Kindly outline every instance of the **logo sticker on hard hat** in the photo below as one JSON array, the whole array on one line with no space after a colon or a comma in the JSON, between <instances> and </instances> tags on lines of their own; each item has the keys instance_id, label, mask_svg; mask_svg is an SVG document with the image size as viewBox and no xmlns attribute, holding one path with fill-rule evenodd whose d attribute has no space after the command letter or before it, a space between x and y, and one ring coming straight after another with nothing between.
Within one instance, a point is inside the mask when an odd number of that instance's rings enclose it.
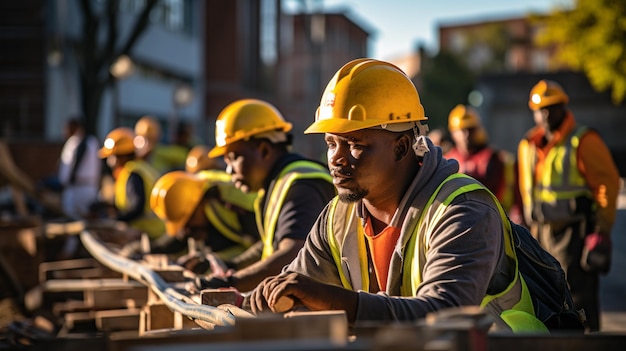
<instances>
[{"instance_id":1,"label":"logo sticker on hard hat","mask_svg":"<svg viewBox=\"0 0 626 351\"><path fill-rule=\"evenodd\" d=\"M333 93L328 93L326 97L325 96L324 107L333 107L335 103L336 95Z\"/></svg>"},{"instance_id":2,"label":"logo sticker on hard hat","mask_svg":"<svg viewBox=\"0 0 626 351\"><path fill-rule=\"evenodd\" d=\"M224 121L220 120L216 120L216 145L221 147L226 145L226 141L227 135L225 129L225 125Z\"/></svg>"},{"instance_id":3,"label":"logo sticker on hard hat","mask_svg":"<svg viewBox=\"0 0 626 351\"><path fill-rule=\"evenodd\" d=\"M329 92L325 95L323 104L320 108L319 118L322 119L328 119L332 118L333 113L333 109L335 102L336 96L333 92Z\"/></svg>"}]
</instances>

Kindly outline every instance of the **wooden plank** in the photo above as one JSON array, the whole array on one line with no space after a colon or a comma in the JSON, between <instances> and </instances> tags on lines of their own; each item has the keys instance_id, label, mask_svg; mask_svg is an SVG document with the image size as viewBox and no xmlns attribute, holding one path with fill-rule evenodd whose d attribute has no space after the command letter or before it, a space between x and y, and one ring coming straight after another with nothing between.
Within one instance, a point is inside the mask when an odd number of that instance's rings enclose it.
<instances>
[{"instance_id":1,"label":"wooden plank","mask_svg":"<svg viewBox=\"0 0 626 351\"><path fill-rule=\"evenodd\" d=\"M488 351L498 351L502 350L511 351L525 351L529 350L538 351L578 351L601 350L624 350L626 343L626 334L599 333L583 334L566 334L536 335L489 335L488 342Z\"/></svg>"},{"instance_id":2,"label":"wooden plank","mask_svg":"<svg viewBox=\"0 0 626 351\"><path fill-rule=\"evenodd\" d=\"M348 341L348 325L346 315L344 311L322 311L318 312L291 312L282 316L275 314L270 314L260 315L256 318L241 318L236 321L235 328L238 340L281 340L304 339L317 339L328 340L335 345L340 346L345 346Z\"/></svg>"},{"instance_id":3,"label":"wooden plank","mask_svg":"<svg viewBox=\"0 0 626 351\"><path fill-rule=\"evenodd\" d=\"M135 306L142 306L147 303L148 293L147 294L148 288L144 286L126 286L128 287L114 288L101 288L85 291L85 301L91 303L95 309L112 309L123 308L128 305L128 300L133 300Z\"/></svg>"},{"instance_id":4,"label":"wooden plank","mask_svg":"<svg viewBox=\"0 0 626 351\"><path fill-rule=\"evenodd\" d=\"M200 292L202 305L217 306L224 304L239 306L241 305L243 298L241 294L237 290L233 288L225 288L221 289L205 289Z\"/></svg>"},{"instance_id":5,"label":"wooden plank","mask_svg":"<svg viewBox=\"0 0 626 351\"><path fill-rule=\"evenodd\" d=\"M116 331L131 330L138 331L140 323L139 321L140 315L140 309L121 309L119 310L113 310L95 311L95 324L97 329L101 331L108 331L106 332Z\"/></svg>"},{"instance_id":6,"label":"wooden plank","mask_svg":"<svg viewBox=\"0 0 626 351\"><path fill-rule=\"evenodd\" d=\"M118 290L138 288L146 288L143 284L133 280L125 280L117 278L105 278L101 279L55 279L46 281L42 285L44 292L60 292L83 291L99 289L112 290Z\"/></svg>"}]
</instances>

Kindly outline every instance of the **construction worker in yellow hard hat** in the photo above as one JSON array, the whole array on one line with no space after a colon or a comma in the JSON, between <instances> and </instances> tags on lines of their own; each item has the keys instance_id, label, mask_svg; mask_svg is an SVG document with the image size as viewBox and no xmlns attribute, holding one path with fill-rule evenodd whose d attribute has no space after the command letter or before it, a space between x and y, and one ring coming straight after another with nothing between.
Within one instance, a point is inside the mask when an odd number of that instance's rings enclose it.
<instances>
[{"instance_id":1,"label":"construction worker in yellow hard hat","mask_svg":"<svg viewBox=\"0 0 626 351\"><path fill-rule=\"evenodd\" d=\"M187 248L187 240L192 237L196 242L196 252L189 252L177 259L180 264L197 273L205 273L210 266L206 255L215 255L221 260L228 260L243 252L259 239L254 220L252 205L254 198L241 193L238 198L227 192L232 186L229 177L215 178L204 177L183 171L171 171L159 178L152 189L150 200L151 208L158 217L165 222L166 232L174 240L161 240L151 248L151 253L165 253L176 254Z\"/></svg>"},{"instance_id":2,"label":"construction worker in yellow hard hat","mask_svg":"<svg viewBox=\"0 0 626 351\"><path fill-rule=\"evenodd\" d=\"M243 99L231 103L222 110L216 121L216 145L208 154L213 158L222 156L227 166L227 171L235 185L245 193L259 193L254 205L257 227L261 238L260 242L234 260L238 262L236 271L230 276L210 276L200 281L200 286L214 288L232 286L241 291L247 291L253 288L265 277L278 273L284 265L293 260L304 243L308 233L318 215L335 193L328 171L325 166L290 151L291 137L288 133L293 126L286 121L276 107L267 102L255 99Z\"/></svg>"},{"instance_id":3,"label":"construction worker in yellow hard hat","mask_svg":"<svg viewBox=\"0 0 626 351\"><path fill-rule=\"evenodd\" d=\"M98 151L100 158L106 159L106 163L111 169L115 180L114 193L114 203L117 214L116 219L127 223L131 227L148 234L151 239L156 239L164 233L164 223L154 215L149 205L149 195L158 176L157 172L148 163L136 157L135 140L135 134L131 128L121 127L113 130L106 136L102 148Z\"/></svg>"},{"instance_id":4,"label":"construction worker in yellow hard hat","mask_svg":"<svg viewBox=\"0 0 626 351\"><path fill-rule=\"evenodd\" d=\"M523 224L521 205L521 200L517 183L517 167L514 155L505 150L501 150L489 144L487 132L478 113L473 107L459 104L450 112L448 120L448 127L454 146L443 156L449 159L456 159L459 164L459 172L467 174L479 181L494 193L513 221L517 223Z\"/></svg>"},{"instance_id":5,"label":"construction worker in yellow hard hat","mask_svg":"<svg viewBox=\"0 0 626 351\"><path fill-rule=\"evenodd\" d=\"M540 80L531 88L528 100L528 106L532 112L536 126L529 130L520 142L518 148L518 157L520 180L519 185L522 196L524 216L531 231L543 247L556 258L564 269L577 308L583 308L587 318L587 330L592 332L600 330L599 287L599 275L608 273L611 263L611 234L616 215L617 199L620 186L619 172L608 148L597 131L576 123L573 112L568 108L569 98L560 84L551 80Z\"/></svg>"},{"instance_id":6,"label":"construction worker in yellow hard hat","mask_svg":"<svg viewBox=\"0 0 626 351\"><path fill-rule=\"evenodd\" d=\"M159 174L174 170L183 170L187 153L189 150L188 140L180 138L182 144L174 143L164 143L159 120L152 116L144 116L138 120L135 124L134 130L136 135L137 155L148 162L156 169ZM182 123L177 131L177 135L182 135L188 132Z\"/></svg>"},{"instance_id":7,"label":"construction worker in yellow hard hat","mask_svg":"<svg viewBox=\"0 0 626 351\"><path fill-rule=\"evenodd\" d=\"M513 317L516 321L514 328L545 331L545 327L535 318L530 295L522 290L518 275L511 276L517 269L509 234L503 230L505 223L496 199L476 180L458 173L458 163L442 157L441 150L425 137L428 128L422 123L427 120L417 90L409 77L393 64L373 59L357 59L346 64L331 78L323 94L313 122L304 133L323 133L328 150L328 165L338 194L324 210L307 238L307 242L296 258L276 276L264 280L249 296L253 313L269 310L279 312L285 298L291 298L296 306L304 306L310 310L344 310L351 325L367 321L415 321L435 311L455 306L478 305L492 293L502 297L495 309L487 309L490 315L498 319Z\"/></svg>"}]
</instances>

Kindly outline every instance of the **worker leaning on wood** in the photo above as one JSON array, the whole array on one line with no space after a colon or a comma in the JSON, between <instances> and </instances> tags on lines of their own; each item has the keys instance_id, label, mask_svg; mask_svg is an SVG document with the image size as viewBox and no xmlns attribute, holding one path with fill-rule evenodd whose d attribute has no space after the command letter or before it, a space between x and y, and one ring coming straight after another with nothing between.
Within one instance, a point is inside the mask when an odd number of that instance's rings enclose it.
<instances>
[{"instance_id":1,"label":"worker leaning on wood","mask_svg":"<svg viewBox=\"0 0 626 351\"><path fill-rule=\"evenodd\" d=\"M329 82L323 94L314 122L304 133L324 133L328 151L328 164L338 195L323 211L309 234L305 245L296 258L280 275L266 279L251 293L250 301L253 312L273 309L282 297L287 296L311 310L345 310L350 324L371 321L415 321L432 312L455 306L483 305L499 326L517 331L545 331L546 327L535 317L530 295L518 272L512 245L496 200L490 192L474 179L459 173L458 161L442 158L442 151L426 137L425 114L414 84L400 69L389 63L372 59L358 59L345 64Z\"/></svg>"},{"instance_id":2,"label":"worker leaning on wood","mask_svg":"<svg viewBox=\"0 0 626 351\"><path fill-rule=\"evenodd\" d=\"M210 158L223 157L232 180L238 188L247 193L254 192L258 195L254 204L255 220L261 240L244 253L232 259L237 269L234 273L226 276L211 276L199 285L203 288L234 287L241 291L250 291L264 278L279 273L284 266L292 261L304 243L310 229L318 215L335 193L328 171L324 165L291 151L291 123L287 122L277 108L267 102L256 99L243 99L231 103L222 110L216 121L216 145L208 154Z\"/></svg>"}]
</instances>

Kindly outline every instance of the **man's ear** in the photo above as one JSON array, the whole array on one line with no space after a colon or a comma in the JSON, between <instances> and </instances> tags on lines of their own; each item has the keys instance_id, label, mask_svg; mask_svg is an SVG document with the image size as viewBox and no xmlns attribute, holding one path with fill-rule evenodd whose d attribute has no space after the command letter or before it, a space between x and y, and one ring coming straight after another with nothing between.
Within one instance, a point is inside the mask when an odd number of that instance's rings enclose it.
<instances>
[{"instance_id":1,"label":"man's ear","mask_svg":"<svg viewBox=\"0 0 626 351\"><path fill-rule=\"evenodd\" d=\"M396 140L396 144L394 149L395 159L397 161L399 161L407 155L411 149L411 141L409 136L405 134L400 135Z\"/></svg>"},{"instance_id":2,"label":"man's ear","mask_svg":"<svg viewBox=\"0 0 626 351\"><path fill-rule=\"evenodd\" d=\"M259 152L260 156L263 160L268 160L271 156L273 151L273 147L272 146L268 140L262 139L264 140L259 141L258 145L258 149L257 152Z\"/></svg>"}]
</instances>

